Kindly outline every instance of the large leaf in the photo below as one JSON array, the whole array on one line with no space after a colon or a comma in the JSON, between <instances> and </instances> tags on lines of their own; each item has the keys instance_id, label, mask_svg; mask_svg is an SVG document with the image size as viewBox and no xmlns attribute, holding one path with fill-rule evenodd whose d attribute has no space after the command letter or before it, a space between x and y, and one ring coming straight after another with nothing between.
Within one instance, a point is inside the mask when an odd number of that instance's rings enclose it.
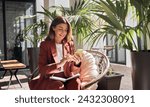
<instances>
[{"instance_id":1,"label":"large leaf","mask_svg":"<svg viewBox=\"0 0 150 107\"><path fill-rule=\"evenodd\" d=\"M24 37L25 39L30 41L31 42L31 46L36 47L37 47L38 42L42 40L46 35L47 37L48 29L47 23L42 20L39 20L41 21L32 24L28 26L23 30L25 33ZM33 38L31 35L32 32Z\"/></svg>"},{"instance_id":2,"label":"large leaf","mask_svg":"<svg viewBox=\"0 0 150 107\"><path fill-rule=\"evenodd\" d=\"M106 13L109 18L110 21L114 24L116 28L122 31L123 31L122 25L120 24L118 19L117 18L113 13L111 9L112 8L108 8L111 6L107 5L106 4L103 0L99 2L101 2L101 7L102 5L103 9Z\"/></svg>"},{"instance_id":3,"label":"large leaf","mask_svg":"<svg viewBox=\"0 0 150 107\"><path fill-rule=\"evenodd\" d=\"M56 10L52 12L51 12L47 9L46 9L43 7L42 7L44 11L45 12L36 12L42 14L43 14L49 18L51 20L52 20L58 16L57 12L56 11Z\"/></svg>"}]
</instances>

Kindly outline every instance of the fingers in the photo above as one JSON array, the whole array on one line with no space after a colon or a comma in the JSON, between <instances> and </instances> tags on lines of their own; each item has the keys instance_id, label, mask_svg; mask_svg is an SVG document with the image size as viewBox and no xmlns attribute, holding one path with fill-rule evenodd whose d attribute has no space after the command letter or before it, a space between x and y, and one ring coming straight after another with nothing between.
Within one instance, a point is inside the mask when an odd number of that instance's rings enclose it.
<instances>
[{"instance_id":1,"label":"fingers","mask_svg":"<svg viewBox=\"0 0 150 107\"><path fill-rule=\"evenodd\" d=\"M67 62L70 62L75 60L73 56L69 54L68 54L63 58L66 58Z\"/></svg>"},{"instance_id":2,"label":"fingers","mask_svg":"<svg viewBox=\"0 0 150 107\"><path fill-rule=\"evenodd\" d=\"M75 61L74 60L75 64L79 64L81 61L81 57L77 55L74 55Z\"/></svg>"},{"instance_id":3,"label":"fingers","mask_svg":"<svg viewBox=\"0 0 150 107\"><path fill-rule=\"evenodd\" d=\"M76 54L72 55L68 54L64 57L64 60L68 61L66 62L71 62L72 61L76 63L77 64L79 64L80 63L82 58L81 57L80 55Z\"/></svg>"}]
</instances>

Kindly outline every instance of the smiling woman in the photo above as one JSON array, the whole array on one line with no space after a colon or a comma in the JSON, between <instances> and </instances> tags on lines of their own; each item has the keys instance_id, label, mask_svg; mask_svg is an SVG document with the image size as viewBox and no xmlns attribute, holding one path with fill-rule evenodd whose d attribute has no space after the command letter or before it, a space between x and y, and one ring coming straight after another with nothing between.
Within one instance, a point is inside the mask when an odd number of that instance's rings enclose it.
<instances>
[{"instance_id":1,"label":"smiling woman","mask_svg":"<svg viewBox=\"0 0 150 107\"><path fill-rule=\"evenodd\" d=\"M65 24L60 24L55 27L53 29L55 33L55 42L57 43L61 43L62 39L64 39L64 38L66 35L68 30L68 26Z\"/></svg>"},{"instance_id":2,"label":"smiling woman","mask_svg":"<svg viewBox=\"0 0 150 107\"><path fill-rule=\"evenodd\" d=\"M74 54L74 45L73 40L72 31L71 27L69 23L65 18L58 16L52 22L50 26L49 33L45 41L41 42L40 46L39 63L39 70L41 75L40 75L39 79L33 81L37 81L29 83L30 89L47 90L51 89L52 90L61 90L65 89L70 90L79 90L80 88L80 80L78 77L70 80L64 83L58 80L54 80L49 77L54 76L65 78L71 77L75 75L80 72L80 66L81 58L75 55Z\"/></svg>"}]
</instances>

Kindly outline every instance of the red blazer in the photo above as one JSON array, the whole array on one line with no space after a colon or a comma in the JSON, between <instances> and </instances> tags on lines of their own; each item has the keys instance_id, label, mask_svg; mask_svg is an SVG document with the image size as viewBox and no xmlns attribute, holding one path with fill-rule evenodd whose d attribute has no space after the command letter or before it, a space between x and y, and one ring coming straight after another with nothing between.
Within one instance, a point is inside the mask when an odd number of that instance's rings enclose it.
<instances>
[{"instance_id":1,"label":"red blazer","mask_svg":"<svg viewBox=\"0 0 150 107\"><path fill-rule=\"evenodd\" d=\"M50 75L55 74L60 72L58 68L57 70L57 66L56 63L58 62L58 58L56 57L58 57L56 49L56 46L54 41L43 41L43 43L42 41L40 45L39 62L39 66L40 78L36 81L34 88L31 89L56 89L59 87L56 85L61 85L61 82L52 80L50 79L49 78ZM64 66L64 73L65 77L68 77L73 75L73 72L79 72L81 68L74 66L74 62L67 62ZM64 57L67 53L73 54L74 52L74 46L73 42L66 42L64 43L63 44L63 53ZM48 64L52 64L51 66L47 66ZM59 75L62 76L64 75Z\"/></svg>"}]
</instances>

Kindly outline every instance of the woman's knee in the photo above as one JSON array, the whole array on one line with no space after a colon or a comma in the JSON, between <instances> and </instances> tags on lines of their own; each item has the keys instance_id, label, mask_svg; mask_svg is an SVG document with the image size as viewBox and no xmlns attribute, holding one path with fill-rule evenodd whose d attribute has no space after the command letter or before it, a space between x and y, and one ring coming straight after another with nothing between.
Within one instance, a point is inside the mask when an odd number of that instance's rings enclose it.
<instances>
[{"instance_id":1,"label":"woman's knee","mask_svg":"<svg viewBox=\"0 0 150 107\"><path fill-rule=\"evenodd\" d=\"M63 82L54 80L55 81L50 81L48 87L47 85L47 90L65 90L65 86L64 86Z\"/></svg>"}]
</instances>

